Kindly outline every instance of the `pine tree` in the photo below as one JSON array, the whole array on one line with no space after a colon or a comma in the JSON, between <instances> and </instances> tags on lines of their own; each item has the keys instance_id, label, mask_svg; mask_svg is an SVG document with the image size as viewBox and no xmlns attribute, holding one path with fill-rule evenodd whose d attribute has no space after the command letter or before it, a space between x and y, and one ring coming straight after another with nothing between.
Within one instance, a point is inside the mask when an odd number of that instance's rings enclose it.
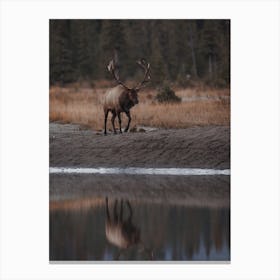
<instances>
[{"instance_id":1,"label":"pine tree","mask_svg":"<svg viewBox=\"0 0 280 280\"><path fill-rule=\"evenodd\" d=\"M99 66L103 69L103 73L106 77L110 77L106 70L106 66L110 60L114 58L114 57L118 57L118 61L116 61L116 67L117 71L122 70L122 65L125 65L126 55L127 57L126 50L126 44L123 31L123 26L120 20L103 20L102 23L102 27L100 37L100 55Z\"/></svg>"},{"instance_id":2,"label":"pine tree","mask_svg":"<svg viewBox=\"0 0 280 280\"><path fill-rule=\"evenodd\" d=\"M141 20L126 20L123 22L125 38L126 47L129 52L126 59L125 70L124 72L127 78L139 78L143 75L142 71L137 70L136 61L141 58L149 59L148 46L148 41L147 43L148 38L147 34L148 30L145 27L145 22Z\"/></svg>"},{"instance_id":3,"label":"pine tree","mask_svg":"<svg viewBox=\"0 0 280 280\"><path fill-rule=\"evenodd\" d=\"M58 83L62 84L74 81L74 75L72 55L72 48L70 34L71 34L70 25L70 21L64 20L50 20L50 83Z\"/></svg>"},{"instance_id":4,"label":"pine tree","mask_svg":"<svg viewBox=\"0 0 280 280\"><path fill-rule=\"evenodd\" d=\"M78 36L76 53L77 57L77 66L78 75L79 79L83 78L84 79L89 79L89 77L91 73L90 54L89 43L89 34L88 25L86 21L78 21L78 30L79 36Z\"/></svg>"},{"instance_id":5,"label":"pine tree","mask_svg":"<svg viewBox=\"0 0 280 280\"><path fill-rule=\"evenodd\" d=\"M168 72L166 60L164 58L163 52L163 48L159 40L163 41L163 38L161 38L162 34L161 33L161 22L157 21L154 21L152 25L151 24L152 28L151 57L151 67L152 83L155 85L160 85L167 81L169 77Z\"/></svg>"}]
</instances>

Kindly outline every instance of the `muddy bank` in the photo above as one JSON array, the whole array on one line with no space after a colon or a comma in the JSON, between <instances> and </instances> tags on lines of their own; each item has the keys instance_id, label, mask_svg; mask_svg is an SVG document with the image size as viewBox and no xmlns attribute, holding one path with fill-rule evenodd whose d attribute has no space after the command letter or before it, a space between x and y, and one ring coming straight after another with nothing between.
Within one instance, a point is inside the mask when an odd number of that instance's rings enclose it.
<instances>
[{"instance_id":1,"label":"muddy bank","mask_svg":"<svg viewBox=\"0 0 280 280\"><path fill-rule=\"evenodd\" d=\"M223 126L197 127L182 129L163 129L145 132L115 134L109 134L105 136L95 131L83 129L76 125L66 125L54 123L50 123L50 132L49 136L50 150L50 166L102 167L179 167L208 168L225 169L230 168L230 128Z\"/></svg>"}]
</instances>

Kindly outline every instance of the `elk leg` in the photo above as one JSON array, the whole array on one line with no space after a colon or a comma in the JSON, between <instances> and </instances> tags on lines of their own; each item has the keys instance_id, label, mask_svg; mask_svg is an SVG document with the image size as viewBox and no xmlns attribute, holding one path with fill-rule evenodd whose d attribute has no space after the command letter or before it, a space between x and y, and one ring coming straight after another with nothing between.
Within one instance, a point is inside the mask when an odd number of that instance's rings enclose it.
<instances>
[{"instance_id":1,"label":"elk leg","mask_svg":"<svg viewBox=\"0 0 280 280\"><path fill-rule=\"evenodd\" d=\"M108 134L107 133L107 131L106 127L107 121L109 110L105 110L107 111L104 111L105 115L104 124L104 135Z\"/></svg>"},{"instance_id":2,"label":"elk leg","mask_svg":"<svg viewBox=\"0 0 280 280\"><path fill-rule=\"evenodd\" d=\"M133 213L132 208L128 200L127 199L126 203L128 207L129 211L129 218L127 219L131 220Z\"/></svg>"},{"instance_id":3,"label":"elk leg","mask_svg":"<svg viewBox=\"0 0 280 280\"><path fill-rule=\"evenodd\" d=\"M125 112L127 117L128 117L128 122L126 128L125 127L125 132L127 132L128 131L131 120L130 112L128 111L129 112Z\"/></svg>"},{"instance_id":4,"label":"elk leg","mask_svg":"<svg viewBox=\"0 0 280 280\"><path fill-rule=\"evenodd\" d=\"M114 207L114 222L117 223L118 221L118 217L117 208L118 200L115 200Z\"/></svg>"},{"instance_id":5,"label":"elk leg","mask_svg":"<svg viewBox=\"0 0 280 280\"><path fill-rule=\"evenodd\" d=\"M108 197L106 197L106 210L107 220L110 221L110 214L108 204Z\"/></svg>"},{"instance_id":6,"label":"elk leg","mask_svg":"<svg viewBox=\"0 0 280 280\"><path fill-rule=\"evenodd\" d=\"M121 124L121 116L119 112L117 115L118 116L119 126L120 133L122 133Z\"/></svg>"},{"instance_id":7,"label":"elk leg","mask_svg":"<svg viewBox=\"0 0 280 280\"><path fill-rule=\"evenodd\" d=\"M120 217L119 218L121 223L123 219L123 200L121 200L120 213Z\"/></svg>"},{"instance_id":8,"label":"elk leg","mask_svg":"<svg viewBox=\"0 0 280 280\"><path fill-rule=\"evenodd\" d=\"M112 116L111 120L113 128L115 135L117 133L115 128L115 124L114 124L116 116L116 112L114 111L112 111Z\"/></svg>"}]
</instances>

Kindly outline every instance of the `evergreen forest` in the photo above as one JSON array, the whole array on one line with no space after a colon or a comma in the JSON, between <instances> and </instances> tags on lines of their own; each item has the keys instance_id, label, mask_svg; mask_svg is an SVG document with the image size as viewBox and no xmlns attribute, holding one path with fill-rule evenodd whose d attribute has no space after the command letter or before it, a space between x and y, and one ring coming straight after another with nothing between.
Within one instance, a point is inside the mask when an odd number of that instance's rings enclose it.
<instances>
[{"instance_id":1,"label":"evergreen forest","mask_svg":"<svg viewBox=\"0 0 280 280\"><path fill-rule=\"evenodd\" d=\"M135 62L140 58L146 59L151 65L152 86L158 86L166 83L170 83L182 86L187 86L197 82L216 87L227 88L230 84L230 20L107 20L53 20L49 20L50 85L58 84L62 86L71 83L82 81L95 82L93 81L112 79L106 67L111 59L115 59L122 80L139 79L143 74Z\"/></svg>"}]
</instances>

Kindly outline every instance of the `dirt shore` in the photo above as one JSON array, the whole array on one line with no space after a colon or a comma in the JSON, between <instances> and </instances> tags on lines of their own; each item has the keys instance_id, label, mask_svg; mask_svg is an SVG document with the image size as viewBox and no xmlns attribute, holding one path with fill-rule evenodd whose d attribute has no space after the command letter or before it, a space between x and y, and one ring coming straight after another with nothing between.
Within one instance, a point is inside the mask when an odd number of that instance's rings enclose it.
<instances>
[{"instance_id":1,"label":"dirt shore","mask_svg":"<svg viewBox=\"0 0 280 280\"><path fill-rule=\"evenodd\" d=\"M230 131L228 127L217 126L213 127L195 127L184 129L156 130L146 129L146 132L125 133L116 135L112 134L105 136L95 131L81 128L80 126L50 123L50 166L79 167L184 167L225 169L230 167ZM197 207L229 207L230 199L230 176L170 176L128 175L124 174L114 175L88 175L50 174L50 202L55 203L68 200L71 205L77 200L81 201L105 197L118 198L148 202Z\"/></svg>"},{"instance_id":2,"label":"dirt shore","mask_svg":"<svg viewBox=\"0 0 280 280\"><path fill-rule=\"evenodd\" d=\"M69 125L54 123L50 123L49 141L50 147L50 166L87 167L176 167L209 168L223 169L230 168L230 128L226 126L193 127L184 129L162 129L144 132L126 133L116 135L112 134L105 136L101 133L91 130L84 129L77 125Z\"/></svg>"}]
</instances>

